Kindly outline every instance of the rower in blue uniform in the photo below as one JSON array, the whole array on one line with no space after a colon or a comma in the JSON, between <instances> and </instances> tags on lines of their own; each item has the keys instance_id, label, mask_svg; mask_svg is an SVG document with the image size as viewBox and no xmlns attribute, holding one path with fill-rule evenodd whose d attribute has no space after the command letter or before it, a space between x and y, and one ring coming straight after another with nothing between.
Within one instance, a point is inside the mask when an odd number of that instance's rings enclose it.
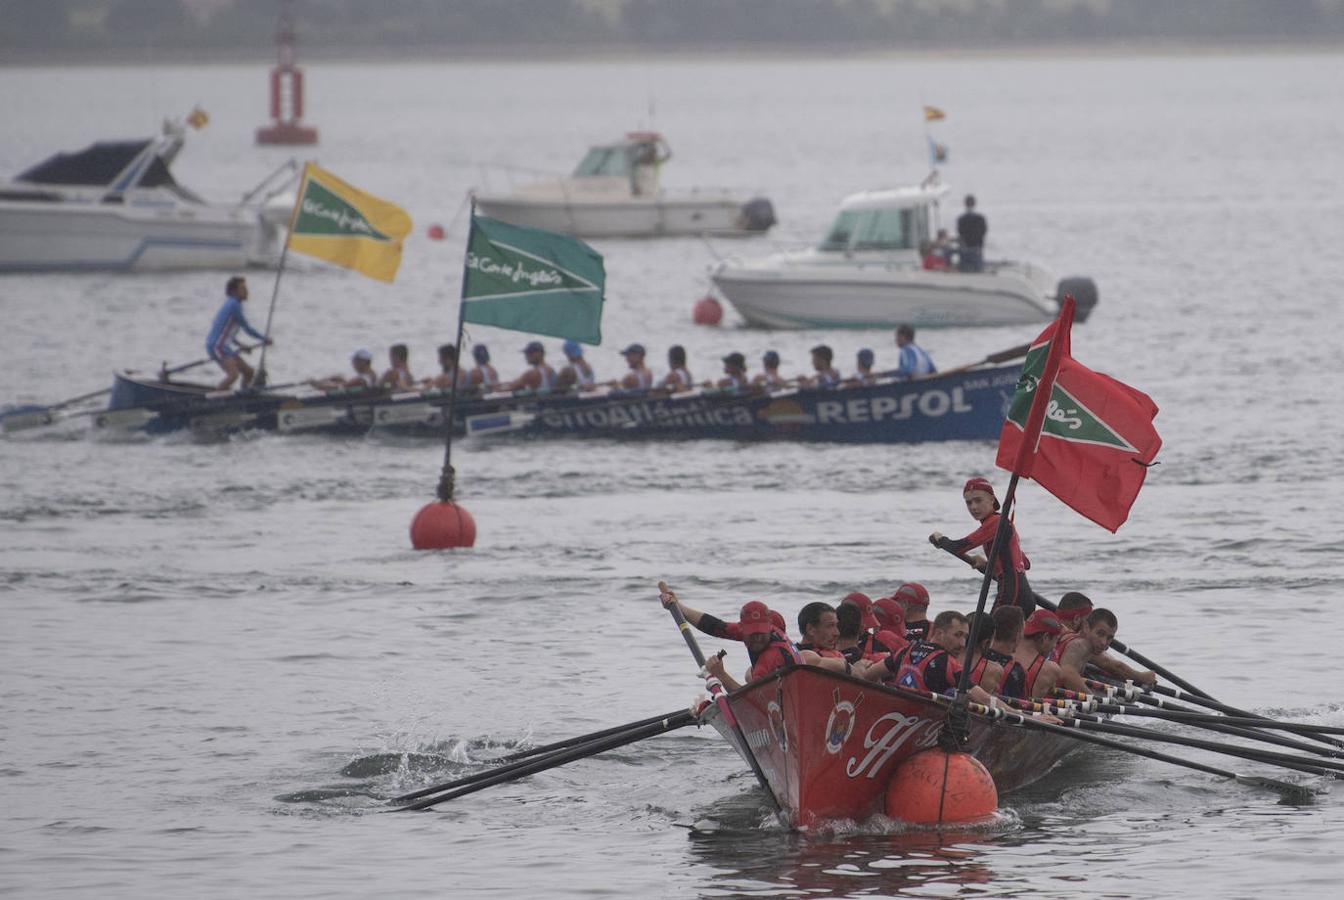
<instances>
[{"instance_id":1,"label":"rower in blue uniform","mask_svg":"<svg viewBox=\"0 0 1344 900\"><path fill-rule=\"evenodd\" d=\"M833 366L833 350L827 345L822 344L812 348L811 353L813 367L816 373L815 377L800 376L799 381L805 384L809 383L816 387L833 387L839 384L841 379L840 374Z\"/></svg>"},{"instance_id":2,"label":"rower in blue uniform","mask_svg":"<svg viewBox=\"0 0 1344 900\"><path fill-rule=\"evenodd\" d=\"M517 378L505 387L510 391L530 390L538 392L554 390L556 383L556 374L553 368L545 362L544 346L538 341L531 341L525 347L523 352L529 367Z\"/></svg>"},{"instance_id":3,"label":"rower in blue uniform","mask_svg":"<svg viewBox=\"0 0 1344 900\"><path fill-rule=\"evenodd\" d=\"M490 355L487 346L479 343L473 346L472 354L476 364L470 372L473 384L483 392L489 392L496 389L500 383L498 372L490 362Z\"/></svg>"},{"instance_id":4,"label":"rower in blue uniform","mask_svg":"<svg viewBox=\"0 0 1344 900\"><path fill-rule=\"evenodd\" d=\"M584 357L582 347L576 340L566 340L562 349L569 363L557 373L557 389L566 390L572 388L579 391L591 391L595 386L594 370Z\"/></svg>"},{"instance_id":5,"label":"rower in blue uniform","mask_svg":"<svg viewBox=\"0 0 1344 900\"><path fill-rule=\"evenodd\" d=\"M928 353L914 343L915 332L912 325L902 324L897 328L895 340L900 355L897 369L890 373L896 377L907 379L935 374L937 369Z\"/></svg>"},{"instance_id":6,"label":"rower in blue uniform","mask_svg":"<svg viewBox=\"0 0 1344 900\"><path fill-rule=\"evenodd\" d=\"M250 387L255 376L255 370L240 357L242 350L234 340L239 328L254 338L270 345L272 341L256 330L248 323L244 315L242 304L249 296L246 280L241 276L232 276L226 283L226 297L214 319L206 340L206 352L221 368L226 376L218 386L219 391L229 390L241 375L243 389Z\"/></svg>"},{"instance_id":7,"label":"rower in blue uniform","mask_svg":"<svg viewBox=\"0 0 1344 900\"><path fill-rule=\"evenodd\" d=\"M686 350L680 345L674 345L668 349L668 357L669 373L659 382L659 387L674 392L689 390L695 385L687 367Z\"/></svg>"},{"instance_id":8,"label":"rower in blue uniform","mask_svg":"<svg viewBox=\"0 0 1344 900\"><path fill-rule=\"evenodd\" d=\"M632 343L621 352L625 356L630 370L624 375L619 384L620 388L624 390L648 390L652 385L652 374L645 364L645 349L642 344Z\"/></svg>"}]
</instances>

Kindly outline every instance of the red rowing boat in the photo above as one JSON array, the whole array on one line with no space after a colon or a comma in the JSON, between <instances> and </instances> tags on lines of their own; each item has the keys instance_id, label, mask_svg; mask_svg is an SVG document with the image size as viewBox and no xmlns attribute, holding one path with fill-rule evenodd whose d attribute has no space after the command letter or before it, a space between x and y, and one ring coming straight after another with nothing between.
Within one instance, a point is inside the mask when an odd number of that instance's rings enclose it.
<instances>
[{"instance_id":1,"label":"red rowing boat","mask_svg":"<svg viewBox=\"0 0 1344 900\"><path fill-rule=\"evenodd\" d=\"M928 697L806 665L779 671L728 695L730 707L741 726L746 746L713 704L700 714L750 763L754 756L782 810L794 827L805 827L826 819L861 820L883 810L888 780L899 764L910 756L935 744L947 718L947 707ZM972 714L967 749L987 767L1000 794L1020 788L1041 777L1081 744L1067 737L992 723Z\"/></svg>"}]
</instances>

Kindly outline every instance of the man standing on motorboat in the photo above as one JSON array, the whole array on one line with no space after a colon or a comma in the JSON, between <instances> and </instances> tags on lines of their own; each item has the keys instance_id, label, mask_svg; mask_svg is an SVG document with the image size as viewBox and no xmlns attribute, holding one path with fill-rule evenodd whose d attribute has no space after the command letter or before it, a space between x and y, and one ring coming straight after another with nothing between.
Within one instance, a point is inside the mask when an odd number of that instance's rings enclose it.
<instances>
[{"instance_id":1,"label":"man standing on motorboat","mask_svg":"<svg viewBox=\"0 0 1344 900\"><path fill-rule=\"evenodd\" d=\"M963 272L978 272L983 270L983 250L985 237L987 233L987 222L984 216L975 211L976 201L974 196L968 194L965 198L965 212L957 219L957 228L960 241L959 270Z\"/></svg>"},{"instance_id":2,"label":"man standing on motorboat","mask_svg":"<svg viewBox=\"0 0 1344 900\"><path fill-rule=\"evenodd\" d=\"M243 350L235 341L235 336L240 328L252 337L270 346L272 342L248 323L243 313L242 304L249 296L246 280L241 276L233 276L226 282L226 298L214 319L206 341L207 354L221 367L226 376L217 387L222 391L229 390L241 376L243 389L250 387L255 375L254 369L239 356Z\"/></svg>"}]
</instances>

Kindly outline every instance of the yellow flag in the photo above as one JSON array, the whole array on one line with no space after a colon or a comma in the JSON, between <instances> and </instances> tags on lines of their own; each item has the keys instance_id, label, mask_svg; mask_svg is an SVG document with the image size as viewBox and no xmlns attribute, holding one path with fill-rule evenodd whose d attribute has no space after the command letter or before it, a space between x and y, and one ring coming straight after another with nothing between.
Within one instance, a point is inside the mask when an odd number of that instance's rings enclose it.
<instances>
[{"instance_id":1,"label":"yellow flag","mask_svg":"<svg viewBox=\"0 0 1344 900\"><path fill-rule=\"evenodd\" d=\"M935 121L944 119L946 115L942 109L933 106L923 105L924 117L926 121Z\"/></svg>"},{"instance_id":2,"label":"yellow flag","mask_svg":"<svg viewBox=\"0 0 1344 900\"><path fill-rule=\"evenodd\" d=\"M394 280L401 260L402 241L412 228L411 217L397 205L359 190L312 163L305 166L295 211L292 217L288 245L290 249L358 271L369 277L390 283Z\"/></svg>"}]
</instances>

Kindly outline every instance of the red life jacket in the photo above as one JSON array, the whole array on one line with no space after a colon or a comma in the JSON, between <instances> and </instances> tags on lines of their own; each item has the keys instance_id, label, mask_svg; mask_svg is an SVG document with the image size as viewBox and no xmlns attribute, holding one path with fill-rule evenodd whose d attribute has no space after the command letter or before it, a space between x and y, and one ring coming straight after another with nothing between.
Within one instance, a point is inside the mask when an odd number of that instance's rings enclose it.
<instances>
[{"instance_id":1,"label":"red life jacket","mask_svg":"<svg viewBox=\"0 0 1344 900\"><path fill-rule=\"evenodd\" d=\"M927 692L941 692L954 684L959 668L956 661L945 650L928 642L922 641L910 647L901 663L896 680L898 685L915 690ZM927 683L927 674L931 664L944 656L946 660L946 677L950 684L939 687L937 691Z\"/></svg>"},{"instance_id":2,"label":"red life jacket","mask_svg":"<svg viewBox=\"0 0 1344 900\"><path fill-rule=\"evenodd\" d=\"M752 662L752 667L750 671L750 680L754 681L781 668L789 668L802 663L802 657L790 642L774 639Z\"/></svg>"}]
</instances>

